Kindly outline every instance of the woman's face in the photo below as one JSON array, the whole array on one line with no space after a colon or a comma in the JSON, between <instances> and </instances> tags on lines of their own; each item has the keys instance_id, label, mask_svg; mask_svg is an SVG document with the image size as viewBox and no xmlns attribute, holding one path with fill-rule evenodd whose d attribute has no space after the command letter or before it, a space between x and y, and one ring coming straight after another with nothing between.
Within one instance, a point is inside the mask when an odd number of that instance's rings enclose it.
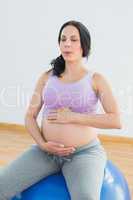
<instances>
[{"instance_id":1,"label":"woman's face","mask_svg":"<svg viewBox=\"0 0 133 200\"><path fill-rule=\"evenodd\" d=\"M62 31L61 36L61 37L59 45L60 50L63 57L65 61L72 61L81 60L82 58L82 49L81 45L79 32L77 28L71 25L66 26Z\"/></svg>"}]
</instances>

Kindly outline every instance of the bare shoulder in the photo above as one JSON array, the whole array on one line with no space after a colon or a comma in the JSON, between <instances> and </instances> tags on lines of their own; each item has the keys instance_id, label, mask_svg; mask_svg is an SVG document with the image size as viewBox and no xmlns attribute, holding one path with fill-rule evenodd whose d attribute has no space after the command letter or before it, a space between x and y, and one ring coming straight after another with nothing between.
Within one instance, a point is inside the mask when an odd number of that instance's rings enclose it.
<instances>
[{"instance_id":1,"label":"bare shoulder","mask_svg":"<svg viewBox=\"0 0 133 200\"><path fill-rule=\"evenodd\" d=\"M100 82L105 80L106 79L104 75L98 72L94 72L93 75L93 79L95 82L99 82L100 80Z\"/></svg>"},{"instance_id":2,"label":"bare shoulder","mask_svg":"<svg viewBox=\"0 0 133 200\"><path fill-rule=\"evenodd\" d=\"M101 88L106 87L111 87L108 80L107 79L103 74L98 72L94 72L92 78L92 84L93 88L97 94Z\"/></svg>"},{"instance_id":3,"label":"bare shoulder","mask_svg":"<svg viewBox=\"0 0 133 200\"><path fill-rule=\"evenodd\" d=\"M37 82L39 85L43 85L46 84L47 81L49 77L52 73L52 69L48 70L46 69L39 77Z\"/></svg>"}]
</instances>

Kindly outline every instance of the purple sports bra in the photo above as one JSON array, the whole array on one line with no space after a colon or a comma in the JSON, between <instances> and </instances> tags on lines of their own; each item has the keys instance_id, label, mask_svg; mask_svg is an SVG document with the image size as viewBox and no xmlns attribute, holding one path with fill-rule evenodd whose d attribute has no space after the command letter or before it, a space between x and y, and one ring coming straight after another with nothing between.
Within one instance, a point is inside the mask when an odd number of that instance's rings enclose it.
<instances>
[{"instance_id":1,"label":"purple sports bra","mask_svg":"<svg viewBox=\"0 0 133 200\"><path fill-rule=\"evenodd\" d=\"M70 108L73 112L86 113L96 113L98 105L98 97L94 91L92 87L92 77L94 72L90 71L88 71L86 75L81 79L77 81L69 83L65 83L60 80L57 76L51 74L48 79L43 89L42 95L43 105L43 117L47 115L48 112L52 109L56 109L64 107Z\"/></svg>"}]
</instances>

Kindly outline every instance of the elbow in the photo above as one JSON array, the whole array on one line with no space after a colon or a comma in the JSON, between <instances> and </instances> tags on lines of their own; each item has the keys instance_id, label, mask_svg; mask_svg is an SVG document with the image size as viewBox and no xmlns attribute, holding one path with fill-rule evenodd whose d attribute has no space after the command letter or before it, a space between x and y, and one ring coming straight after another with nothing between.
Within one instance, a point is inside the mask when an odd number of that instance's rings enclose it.
<instances>
[{"instance_id":1,"label":"elbow","mask_svg":"<svg viewBox=\"0 0 133 200\"><path fill-rule=\"evenodd\" d=\"M28 127L29 121L30 119L28 115L26 115L24 119L24 124L26 129Z\"/></svg>"},{"instance_id":2,"label":"elbow","mask_svg":"<svg viewBox=\"0 0 133 200\"><path fill-rule=\"evenodd\" d=\"M117 129L122 129L123 127L123 125L121 121L120 114L116 114L112 113L111 112L109 120L110 126L110 128Z\"/></svg>"},{"instance_id":3,"label":"elbow","mask_svg":"<svg viewBox=\"0 0 133 200\"><path fill-rule=\"evenodd\" d=\"M28 126L31 122L34 118L35 119L36 118L32 115L28 113L25 115L24 121L25 127L29 127Z\"/></svg>"},{"instance_id":4,"label":"elbow","mask_svg":"<svg viewBox=\"0 0 133 200\"><path fill-rule=\"evenodd\" d=\"M123 127L121 123L117 123L115 127L117 129L122 129Z\"/></svg>"},{"instance_id":5,"label":"elbow","mask_svg":"<svg viewBox=\"0 0 133 200\"><path fill-rule=\"evenodd\" d=\"M115 124L115 128L118 129L122 129L123 127L123 126L120 116L117 115L116 117Z\"/></svg>"}]
</instances>

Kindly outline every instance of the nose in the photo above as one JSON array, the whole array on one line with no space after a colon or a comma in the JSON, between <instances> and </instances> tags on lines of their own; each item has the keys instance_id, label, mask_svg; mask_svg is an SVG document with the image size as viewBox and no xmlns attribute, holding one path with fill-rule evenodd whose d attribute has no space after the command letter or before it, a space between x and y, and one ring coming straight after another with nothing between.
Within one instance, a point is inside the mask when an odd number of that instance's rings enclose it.
<instances>
[{"instance_id":1,"label":"nose","mask_svg":"<svg viewBox=\"0 0 133 200\"><path fill-rule=\"evenodd\" d=\"M65 46L71 46L71 41L70 40L66 40L65 42Z\"/></svg>"}]
</instances>

